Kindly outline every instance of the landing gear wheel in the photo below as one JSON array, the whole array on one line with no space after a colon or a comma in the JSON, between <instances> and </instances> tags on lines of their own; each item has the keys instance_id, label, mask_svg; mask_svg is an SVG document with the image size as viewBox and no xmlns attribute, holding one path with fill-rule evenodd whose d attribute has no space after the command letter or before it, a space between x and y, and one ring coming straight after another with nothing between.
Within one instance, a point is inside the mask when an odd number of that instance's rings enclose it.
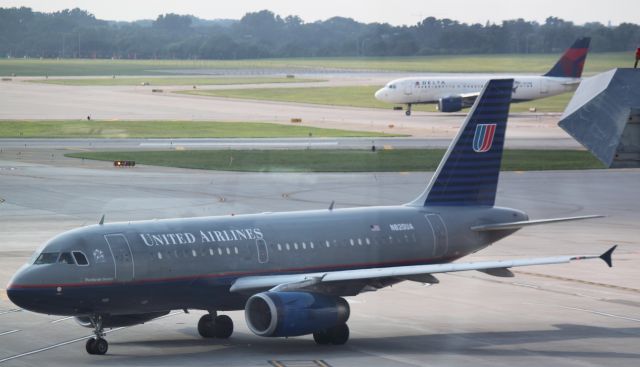
<instances>
[{"instance_id":1,"label":"landing gear wheel","mask_svg":"<svg viewBox=\"0 0 640 367\"><path fill-rule=\"evenodd\" d=\"M350 332L347 324L342 324L329 329L327 332L330 336L331 344L336 345L343 345L348 341Z\"/></svg>"},{"instance_id":2,"label":"landing gear wheel","mask_svg":"<svg viewBox=\"0 0 640 367\"><path fill-rule=\"evenodd\" d=\"M406 109L405 114L406 116L410 116L411 115L411 111L412 105L410 104L407 105L407 111Z\"/></svg>"},{"instance_id":3,"label":"landing gear wheel","mask_svg":"<svg viewBox=\"0 0 640 367\"><path fill-rule=\"evenodd\" d=\"M105 339L99 338L100 339L93 338L91 338L87 340L86 345L86 350L89 354L94 355L105 355L108 350L108 343Z\"/></svg>"},{"instance_id":4,"label":"landing gear wheel","mask_svg":"<svg viewBox=\"0 0 640 367\"><path fill-rule=\"evenodd\" d=\"M96 340L93 344L94 354L99 355L105 355L108 350L108 342L104 339L101 338Z\"/></svg>"},{"instance_id":5,"label":"landing gear wheel","mask_svg":"<svg viewBox=\"0 0 640 367\"><path fill-rule=\"evenodd\" d=\"M95 354L94 351L94 347L96 340L95 338L91 338L86 341L86 345L85 345L87 353L92 355Z\"/></svg>"},{"instance_id":6,"label":"landing gear wheel","mask_svg":"<svg viewBox=\"0 0 640 367\"><path fill-rule=\"evenodd\" d=\"M198 323L198 331L201 336L205 338L214 338L227 339L232 335L234 327L232 319L226 315L217 316L214 312L213 314L202 315Z\"/></svg>"},{"instance_id":7,"label":"landing gear wheel","mask_svg":"<svg viewBox=\"0 0 640 367\"><path fill-rule=\"evenodd\" d=\"M204 338L211 338L215 337L215 323L214 319L216 314L206 314L208 315L203 315L200 319L198 323L198 331L200 335Z\"/></svg>"},{"instance_id":8,"label":"landing gear wheel","mask_svg":"<svg viewBox=\"0 0 640 367\"><path fill-rule=\"evenodd\" d=\"M320 331L313 333L313 337L315 342L320 345L326 345L330 344L335 345L343 345L348 341L349 337L349 327L345 324L341 324L325 330Z\"/></svg>"},{"instance_id":9,"label":"landing gear wheel","mask_svg":"<svg viewBox=\"0 0 640 367\"><path fill-rule=\"evenodd\" d=\"M318 332L313 333L313 337L315 342L319 345L326 345L331 343L331 339L329 334L328 334L327 330L323 330Z\"/></svg>"},{"instance_id":10,"label":"landing gear wheel","mask_svg":"<svg viewBox=\"0 0 640 367\"><path fill-rule=\"evenodd\" d=\"M232 319L226 315L219 315L214 320L215 328L214 333L216 338L227 339L232 335L234 327Z\"/></svg>"}]
</instances>

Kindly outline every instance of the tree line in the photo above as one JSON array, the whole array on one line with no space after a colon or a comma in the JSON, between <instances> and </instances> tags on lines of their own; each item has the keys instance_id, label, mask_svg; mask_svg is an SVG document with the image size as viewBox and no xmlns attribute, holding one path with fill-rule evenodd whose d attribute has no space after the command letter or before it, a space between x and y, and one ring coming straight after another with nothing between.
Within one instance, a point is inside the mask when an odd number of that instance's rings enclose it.
<instances>
[{"instance_id":1,"label":"tree line","mask_svg":"<svg viewBox=\"0 0 640 367\"><path fill-rule=\"evenodd\" d=\"M385 23L361 23L350 18L334 17L326 20L307 23L297 16L281 17L268 10L248 13L239 20L205 20L189 15L165 14L152 21L120 22L100 20L86 11L77 8L51 13L34 12L31 8L0 8L0 55L7 57L156 59L237 59L295 57L410 56L449 54L549 53L564 50L578 37L588 36L592 37L591 47L594 52L628 51L640 46L640 25L625 23L612 27L596 22L580 25L555 17L549 17L542 23L520 19L504 21L500 23L468 24L449 19L439 19L428 17L412 26L395 26Z\"/></svg>"}]
</instances>

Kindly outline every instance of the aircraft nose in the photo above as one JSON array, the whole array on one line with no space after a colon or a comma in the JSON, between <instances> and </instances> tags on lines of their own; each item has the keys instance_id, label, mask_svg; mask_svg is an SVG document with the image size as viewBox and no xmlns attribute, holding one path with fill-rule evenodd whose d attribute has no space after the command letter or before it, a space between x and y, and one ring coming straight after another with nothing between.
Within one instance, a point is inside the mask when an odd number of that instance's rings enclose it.
<instances>
[{"instance_id":1,"label":"aircraft nose","mask_svg":"<svg viewBox=\"0 0 640 367\"><path fill-rule=\"evenodd\" d=\"M376 99L380 101L384 101L385 97L386 97L386 93L385 88L382 88L377 91L376 91L374 95Z\"/></svg>"}]
</instances>

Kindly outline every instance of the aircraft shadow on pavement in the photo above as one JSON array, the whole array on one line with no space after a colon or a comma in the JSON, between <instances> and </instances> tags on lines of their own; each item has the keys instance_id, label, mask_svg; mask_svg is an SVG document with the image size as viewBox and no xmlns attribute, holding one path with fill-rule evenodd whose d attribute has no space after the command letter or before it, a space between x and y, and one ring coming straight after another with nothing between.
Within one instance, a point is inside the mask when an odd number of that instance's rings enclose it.
<instances>
[{"instance_id":1,"label":"aircraft shadow on pavement","mask_svg":"<svg viewBox=\"0 0 640 367\"><path fill-rule=\"evenodd\" d=\"M640 352L634 353L614 351L610 343L598 343L597 339L608 340L631 338L640 339L640 327L618 328L608 328L574 324L557 324L553 330L532 330L497 332L479 332L421 335L360 337L355 333L346 346L317 346L311 338L259 338L247 333L239 333L227 340L205 339L184 340L112 341L113 356L126 356L117 352L118 349L128 347L146 347L151 351L169 347L177 353L172 355L167 351L142 355L135 353L135 357L127 354L128 358L151 360L175 357L200 357L204 355L231 358L235 355L263 360L267 360L285 356L289 359L302 358L325 358L329 355L339 357L361 352L369 355L373 352L388 355L418 354L431 355L462 355L518 357L529 355L581 359L596 359L611 358L640 360ZM204 351L180 351L181 347L188 348L208 346L215 349ZM556 342L593 340L578 349L574 342L564 345Z\"/></svg>"}]
</instances>

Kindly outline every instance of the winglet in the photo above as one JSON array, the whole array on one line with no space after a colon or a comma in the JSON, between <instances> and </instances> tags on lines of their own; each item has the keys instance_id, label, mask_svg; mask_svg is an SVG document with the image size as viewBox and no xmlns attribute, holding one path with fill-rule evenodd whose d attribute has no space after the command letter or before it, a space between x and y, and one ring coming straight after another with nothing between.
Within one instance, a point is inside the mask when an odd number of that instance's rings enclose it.
<instances>
[{"instance_id":1,"label":"winglet","mask_svg":"<svg viewBox=\"0 0 640 367\"><path fill-rule=\"evenodd\" d=\"M606 252L599 256L599 258L606 262L609 267L612 267L612 254L617 247L617 245L614 245L608 250Z\"/></svg>"},{"instance_id":2,"label":"winglet","mask_svg":"<svg viewBox=\"0 0 640 367\"><path fill-rule=\"evenodd\" d=\"M101 218L102 219L100 219L98 224L101 225L105 224L104 223L105 217L104 213Z\"/></svg>"}]
</instances>

